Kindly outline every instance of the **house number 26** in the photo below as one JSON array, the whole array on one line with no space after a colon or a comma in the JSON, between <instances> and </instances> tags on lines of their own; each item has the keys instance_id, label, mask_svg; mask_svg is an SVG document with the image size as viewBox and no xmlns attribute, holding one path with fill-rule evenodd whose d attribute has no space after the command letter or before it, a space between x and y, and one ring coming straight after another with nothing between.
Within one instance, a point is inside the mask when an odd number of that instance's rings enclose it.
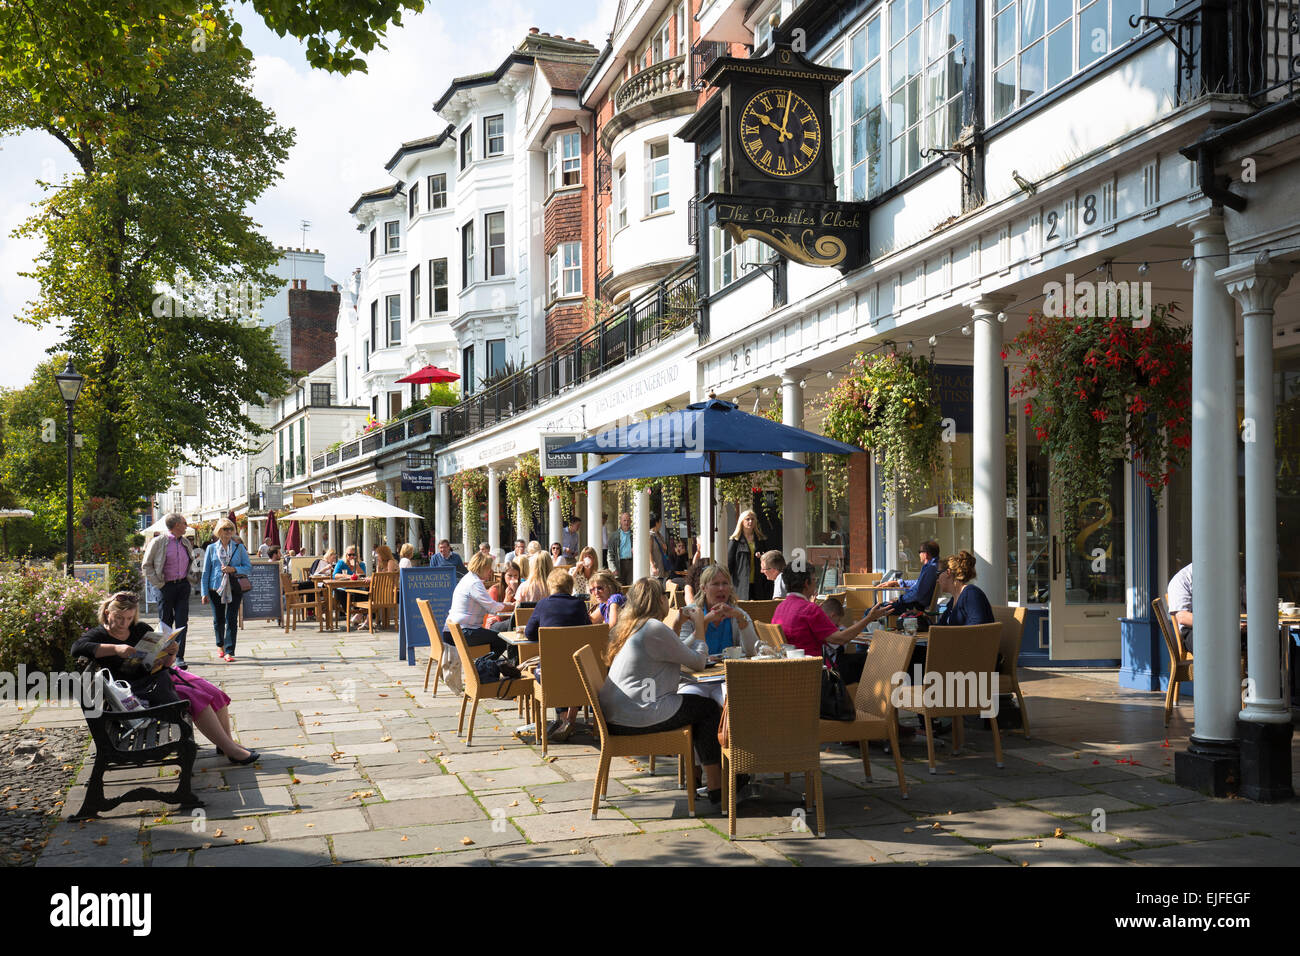
<instances>
[{"instance_id":1,"label":"house number 26","mask_svg":"<svg viewBox=\"0 0 1300 956\"><path fill-rule=\"evenodd\" d=\"M741 359L741 353L737 352L733 352L732 356L733 360L733 372L739 371ZM747 347L743 353L743 358L745 367L750 367L751 363L751 350Z\"/></svg>"}]
</instances>

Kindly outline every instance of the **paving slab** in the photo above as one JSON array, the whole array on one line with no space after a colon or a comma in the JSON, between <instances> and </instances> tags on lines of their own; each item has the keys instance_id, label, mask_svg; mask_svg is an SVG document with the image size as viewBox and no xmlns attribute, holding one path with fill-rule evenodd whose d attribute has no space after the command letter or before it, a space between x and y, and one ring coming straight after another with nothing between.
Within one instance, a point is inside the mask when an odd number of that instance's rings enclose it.
<instances>
[{"instance_id":1,"label":"paving slab","mask_svg":"<svg viewBox=\"0 0 1300 956\"><path fill-rule=\"evenodd\" d=\"M442 796L432 799L410 799L368 805L365 811L373 829L482 820L491 816L483 811L473 797L467 794Z\"/></svg>"},{"instance_id":2,"label":"paving slab","mask_svg":"<svg viewBox=\"0 0 1300 956\"><path fill-rule=\"evenodd\" d=\"M232 821L221 823L213 821L195 821L195 823L186 823L148 827L145 831L151 851L156 854L178 849L248 844L265 842L266 838L261 826L254 822L247 823Z\"/></svg>"},{"instance_id":3,"label":"paving slab","mask_svg":"<svg viewBox=\"0 0 1300 956\"><path fill-rule=\"evenodd\" d=\"M394 778L375 776L371 778L373 786L378 789L386 801L436 797L466 793L466 789L460 778L453 775L434 774L420 778Z\"/></svg>"},{"instance_id":4,"label":"paving slab","mask_svg":"<svg viewBox=\"0 0 1300 956\"><path fill-rule=\"evenodd\" d=\"M879 850L881 854L872 854L880 860L885 857L894 862L932 862L955 859L964 862L978 858L982 854L978 848L961 840L950 830L935 830L929 827L913 825L905 827L895 824L852 828L842 831L844 835L860 839ZM783 852L790 853L790 848L783 846Z\"/></svg>"},{"instance_id":5,"label":"paving slab","mask_svg":"<svg viewBox=\"0 0 1300 956\"><path fill-rule=\"evenodd\" d=\"M1153 806L1204 802L1209 799L1193 790L1149 779L1137 779L1097 784L1096 790L1140 805Z\"/></svg>"},{"instance_id":6,"label":"paving slab","mask_svg":"<svg viewBox=\"0 0 1300 956\"><path fill-rule=\"evenodd\" d=\"M1125 851L1124 856L1131 861L1145 865L1163 867L1177 866L1222 867L1295 867L1297 860L1296 847L1282 841L1260 836L1244 836L1232 838L1162 847Z\"/></svg>"},{"instance_id":7,"label":"paving slab","mask_svg":"<svg viewBox=\"0 0 1300 956\"><path fill-rule=\"evenodd\" d=\"M564 812L523 817L514 821L532 843L541 843L574 840L636 833L640 830L635 824L615 811L607 811L601 814L597 820L591 821L589 808Z\"/></svg>"},{"instance_id":8,"label":"paving slab","mask_svg":"<svg viewBox=\"0 0 1300 956\"><path fill-rule=\"evenodd\" d=\"M360 808L297 813L269 817L265 820L271 840L285 840L368 830L368 823Z\"/></svg>"},{"instance_id":9,"label":"paving slab","mask_svg":"<svg viewBox=\"0 0 1300 956\"><path fill-rule=\"evenodd\" d=\"M1168 810L1161 808L1128 812L1106 813L1104 834L1148 846L1218 839L1232 835L1237 829L1226 821L1195 819L1173 815ZM1079 817L1080 824L1089 818ZM1099 838L1095 841L1104 845L1104 840Z\"/></svg>"},{"instance_id":10,"label":"paving slab","mask_svg":"<svg viewBox=\"0 0 1300 956\"><path fill-rule=\"evenodd\" d=\"M1119 859L1099 849L1068 838L1045 838L1037 840L1028 840L993 844L988 847L988 853L1005 858L1018 865L1025 864L1032 866L1115 866Z\"/></svg>"},{"instance_id":11,"label":"paving slab","mask_svg":"<svg viewBox=\"0 0 1300 956\"><path fill-rule=\"evenodd\" d=\"M565 780L557 771L546 765L542 765L499 771L472 772L458 775L473 790L507 789L552 783L561 783Z\"/></svg>"},{"instance_id":12,"label":"paving slab","mask_svg":"<svg viewBox=\"0 0 1300 956\"><path fill-rule=\"evenodd\" d=\"M327 842L322 836L249 845L215 847L194 852L191 865L197 867L270 867L283 868L332 865L332 859Z\"/></svg>"},{"instance_id":13,"label":"paving slab","mask_svg":"<svg viewBox=\"0 0 1300 956\"><path fill-rule=\"evenodd\" d=\"M677 866L750 866L759 864L754 857L711 829L694 828L660 833L651 833L602 840L593 844L594 851L604 863L612 865Z\"/></svg>"},{"instance_id":14,"label":"paving slab","mask_svg":"<svg viewBox=\"0 0 1300 956\"><path fill-rule=\"evenodd\" d=\"M1052 836L1055 830L1074 831L1078 825L1035 809L1016 806L984 811L974 811L920 818L918 825L932 827L936 823L964 838L980 844L990 844L996 842L1011 842L1019 839Z\"/></svg>"}]
</instances>

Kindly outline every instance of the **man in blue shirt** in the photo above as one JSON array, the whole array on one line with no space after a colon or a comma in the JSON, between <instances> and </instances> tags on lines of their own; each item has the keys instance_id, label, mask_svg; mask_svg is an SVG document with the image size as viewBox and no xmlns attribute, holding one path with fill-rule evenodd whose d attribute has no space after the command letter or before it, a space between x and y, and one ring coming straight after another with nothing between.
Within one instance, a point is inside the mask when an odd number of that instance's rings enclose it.
<instances>
[{"instance_id":1,"label":"man in blue shirt","mask_svg":"<svg viewBox=\"0 0 1300 956\"><path fill-rule=\"evenodd\" d=\"M926 611L932 601L939 574L938 561L940 550L938 543L932 540L924 543L919 552L923 564L916 581L882 581L880 586L904 588L903 594L893 602L879 603L871 609L866 618L870 622L883 617L909 610Z\"/></svg>"},{"instance_id":2,"label":"man in blue shirt","mask_svg":"<svg viewBox=\"0 0 1300 956\"><path fill-rule=\"evenodd\" d=\"M449 540L443 539L438 542L438 553L430 557L429 566L438 567L450 567L454 568L458 580L466 574L467 570L459 555L452 551Z\"/></svg>"},{"instance_id":3,"label":"man in blue shirt","mask_svg":"<svg viewBox=\"0 0 1300 956\"><path fill-rule=\"evenodd\" d=\"M619 583L625 588L629 587L632 582L633 568L633 537L631 513L623 512L620 516L620 522L615 549L617 554L619 574Z\"/></svg>"}]
</instances>

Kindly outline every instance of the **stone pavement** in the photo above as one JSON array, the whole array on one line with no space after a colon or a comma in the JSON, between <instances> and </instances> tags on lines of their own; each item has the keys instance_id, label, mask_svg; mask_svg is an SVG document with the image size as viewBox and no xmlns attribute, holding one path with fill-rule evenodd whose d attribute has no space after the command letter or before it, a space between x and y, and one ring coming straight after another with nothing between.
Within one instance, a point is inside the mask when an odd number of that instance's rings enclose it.
<instances>
[{"instance_id":1,"label":"stone pavement","mask_svg":"<svg viewBox=\"0 0 1300 956\"><path fill-rule=\"evenodd\" d=\"M901 864L979 866L1070 865L1287 865L1300 860L1300 802L1265 806L1241 800L1213 800L1172 785L1172 753L1186 744L1192 705L1184 702L1166 741L1160 695L1119 691L1113 672L1023 671L1034 738L1003 732L1007 766L995 768L989 732L967 728L967 751L955 758L940 750L938 775L927 773L923 736L904 746L911 799L900 797L890 756L872 748L873 780L865 780L858 751L829 746L822 763L829 835L819 839L803 827L799 776L788 788L780 775L767 777L741 809L736 842L726 840L726 818L702 799L690 819L672 758L659 758L652 776L645 761L616 759L598 821L589 812L598 752L591 737L578 734L543 759L539 747L511 735L522 722L513 703L491 702L480 709L472 748L455 735L458 701L445 687L435 696L422 690L423 670L395 660L395 633L321 633L308 626L287 635L273 624L252 623L241 633L237 663L218 663L207 640L206 617L196 605L189 653L193 671L218 683L230 694L238 738L263 754L256 767L234 767L203 741L195 785L206 806L195 814L156 804L126 804L90 823L66 820L80 805L90 764L84 763L38 866L225 866L629 864ZM78 710L0 704L0 729L83 724ZM117 793L157 770L110 775Z\"/></svg>"}]
</instances>

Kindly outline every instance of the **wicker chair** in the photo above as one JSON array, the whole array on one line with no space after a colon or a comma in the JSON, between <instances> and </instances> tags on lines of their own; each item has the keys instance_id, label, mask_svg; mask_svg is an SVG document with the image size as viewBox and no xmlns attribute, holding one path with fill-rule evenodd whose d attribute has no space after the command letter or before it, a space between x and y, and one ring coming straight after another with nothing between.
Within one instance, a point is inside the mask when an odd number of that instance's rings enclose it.
<instances>
[{"instance_id":1,"label":"wicker chair","mask_svg":"<svg viewBox=\"0 0 1300 956\"><path fill-rule=\"evenodd\" d=\"M1024 693L1018 681L1018 660L1027 612L1025 607L993 606L994 619L1003 627L999 651L1002 661L999 676L1000 687L1004 692L1008 690L1015 695L1019 706L1023 733L1027 739L1030 735L1028 714Z\"/></svg>"},{"instance_id":2,"label":"wicker chair","mask_svg":"<svg viewBox=\"0 0 1300 956\"><path fill-rule=\"evenodd\" d=\"M283 611L282 618L284 631L296 630L297 622L307 622L307 611L314 612L318 625L318 630L324 630L324 616L321 600L320 589L314 588L308 590L295 588L290 575L282 571L280 578Z\"/></svg>"},{"instance_id":3,"label":"wicker chair","mask_svg":"<svg viewBox=\"0 0 1300 956\"><path fill-rule=\"evenodd\" d=\"M754 626L757 636L761 642L780 652L786 643L782 628L778 625L754 620Z\"/></svg>"},{"instance_id":4,"label":"wicker chair","mask_svg":"<svg viewBox=\"0 0 1300 956\"><path fill-rule=\"evenodd\" d=\"M860 741L862 762L866 778L871 779L867 742L873 740L888 740L894 759L901 794L905 799L908 795L899 743L896 711L891 701L895 674L906 672L915 644L915 636L886 631L876 636L872 642L855 698L856 717L854 721L819 720L820 742L825 743L848 741Z\"/></svg>"},{"instance_id":5,"label":"wicker chair","mask_svg":"<svg viewBox=\"0 0 1300 956\"><path fill-rule=\"evenodd\" d=\"M447 625L462 666L464 687L459 714L457 734L461 734L464 724L466 703L472 700L466 745L472 744L472 737L478 704L481 699L493 699L514 700L522 696L529 697L532 693L532 678L528 673L517 679L485 683L479 681L473 660L491 651L489 645L468 646L460 625L454 622Z\"/></svg>"},{"instance_id":6,"label":"wicker chair","mask_svg":"<svg viewBox=\"0 0 1300 956\"><path fill-rule=\"evenodd\" d=\"M747 600L737 602L737 607L746 612L754 623L762 622L770 623L777 607L782 603L778 600Z\"/></svg>"},{"instance_id":7,"label":"wicker chair","mask_svg":"<svg viewBox=\"0 0 1300 956\"><path fill-rule=\"evenodd\" d=\"M727 682L728 742L722 749L723 782L728 799L728 837L735 838L737 797L736 776L741 773L804 772L806 793L813 796L817 811L817 834L825 834L824 805L820 764L819 711L822 659L804 659L725 662Z\"/></svg>"},{"instance_id":8,"label":"wicker chair","mask_svg":"<svg viewBox=\"0 0 1300 956\"><path fill-rule=\"evenodd\" d=\"M1168 652L1170 661L1170 672L1168 678L1164 711L1164 721L1166 728L1169 724L1173 709L1178 704L1180 684L1185 681L1193 681L1193 654L1185 649L1178 626L1168 610L1165 597L1158 597L1151 602L1152 610L1158 624Z\"/></svg>"},{"instance_id":9,"label":"wicker chair","mask_svg":"<svg viewBox=\"0 0 1300 956\"><path fill-rule=\"evenodd\" d=\"M597 819L600 799L606 793L611 762L614 756L640 756L650 752L676 756L679 764L679 781L684 779L689 815L695 816L695 783L693 771L693 740L690 726L653 734L618 736L610 734L600 705L599 694L606 679L596 655L591 646L583 646L573 656L582 686L598 728L601 750L597 774L594 782L591 819Z\"/></svg>"},{"instance_id":10,"label":"wicker chair","mask_svg":"<svg viewBox=\"0 0 1300 956\"><path fill-rule=\"evenodd\" d=\"M590 646L596 654L603 656L608 643L609 628L606 624L597 625L538 628L538 655L540 659L538 670L534 672L533 715L537 738L541 741L543 758L547 755L549 746L547 734L546 712L549 707L570 707L583 702L585 692L573 661L577 651L584 646Z\"/></svg>"},{"instance_id":11,"label":"wicker chair","mask_svg":"<svg viewBox=\"0 0 1300 956\"><path fill-rule=\"evenodd\" d=\"M979 700L949 699L949 674L972 675L978 688L980 674L987 674L991 680L997 674L996 659L1001 633L1001 623L983 625L961 626L934 626L929 629L925 673L938 675L938 702L932 706L925 703L925 686L908 685L898 688L899 708L922 714L925 729L930 773L937 774L931 717L953 717L953 754L959 752L962 740L962 716L982 714ZM1003 754L997 722L994 718L990 723L993 736L996 766L1003 767ZM952 690L970 689L969 681L963 685L952 682Z\"/></svg>"},{"instance_id":12,"label":"wicker chair","mask_svg":"<svg viewBox=\"0 0 1300 956\"><path fill-rule=\"evenodd\" d=\"M424 691L428 692L430 676L432 672L434 687L433 696L437 695L438 685L443 675L443 667L442 662L445 646L441 638L442 630L437 624L432 612L428 601L424 599L416 599L416 604L430 639L430 656L426 669L424 684Z\"/></svg>"},{"instance_id":13,"label":"wicker chair","mask_svg":"<svg viewBox=\"0 0 1300 956\"><path fill-rule=\"evenodd\" d=\"M527 624L533 613L534 608L517 608L514 612L514 631L523 632Z\"/></svg>"},{"instance_id":14,"label":"wicker chair","mask_svg":"<svg viewBox=\"0 0 1300 956\"><path fill-rule=\"evenodd\" d=\"M844 585L851 587L857 586L858 587L878 584L883 578L882 572L846 572L844 575Z\"/></svg>"}]
</instances>

